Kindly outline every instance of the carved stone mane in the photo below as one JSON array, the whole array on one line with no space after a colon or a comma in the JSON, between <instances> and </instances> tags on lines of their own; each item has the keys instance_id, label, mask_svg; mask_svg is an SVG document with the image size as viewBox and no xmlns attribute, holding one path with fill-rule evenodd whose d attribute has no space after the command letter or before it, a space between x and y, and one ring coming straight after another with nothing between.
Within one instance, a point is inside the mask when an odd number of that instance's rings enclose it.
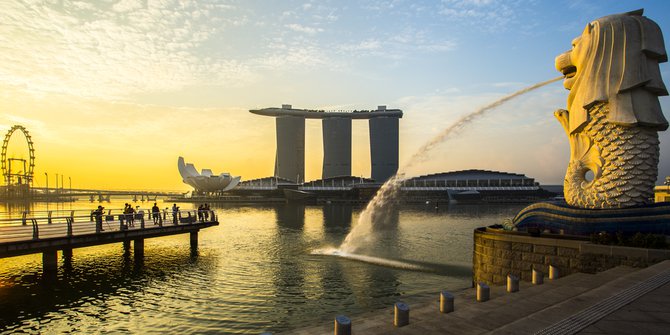
<instances>
[{"instance_id":1,"label":"carved stone mane","mask_svg":"<svg viewBox=\"0 0 670 335\"><path fill-rule=\"evenodd\" d=\"M557 111L556 116L564 127L571 145L571 159L564 183L566 201L571 205L584 208L602 208L627 207L646 203L653 192L658 162L658 132L668 129L668 122L663 115L657 96L669 94L660 75L659 63L667 60L662 34L657 24L642 15L642 10L607 16L596 20L587 25L581 36L572 41L573 49L556 57L556 68L565 75L564 87L570 91L567 103L568 110ZM593 180L585 178L588 171L593 172Z\"/></svg>"}]
</instances>

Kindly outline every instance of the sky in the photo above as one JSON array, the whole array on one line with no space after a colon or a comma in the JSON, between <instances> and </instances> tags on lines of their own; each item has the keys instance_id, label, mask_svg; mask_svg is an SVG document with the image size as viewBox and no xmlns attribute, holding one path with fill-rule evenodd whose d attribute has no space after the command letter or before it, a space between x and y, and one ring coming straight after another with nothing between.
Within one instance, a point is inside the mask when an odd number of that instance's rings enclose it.
<instances>
[{"instance_id":1,"label":"sky","mask_svg":"<svg viewBox=\"0 0 670 335\"><path fill-rule=\"evenodd\" d=\"M74 188L189 190L178 175L177 160L180 155L200 169L209 168L216 173L227 172L246 180L273 175L275 152L275 126L272 118L251 114L247 110L292 104L294 108L319 109L375 109L379 104L405 111L400 123L400 166L406 165L417 150L460 117L517 90L561 75L554 69L554 57L568 49L587 23L602 16L645 8L645 15L658 23L666 38L670 32L670 1L482 0L403 1L132 1L26 1L0 0L0 131L7 132L14 124L26 127L35 146L35 186L55 186L57 175ZM522 173L544 184L561 184L569 158L568 140L552 112L565 106L568 93L559 81L510 101L484 115L422 157L415 158L409 173L413 175L470 169L482 169ZM320 179L323 156L320 121L306 121L306 180ZM367 177L371 174L367 122L354 121L352 175ZM670 130L660 134L661 146L659 181L670 174ZM28 158L26 139L16 132L9 140L8 157ZM670 69L665 62L660 69L666 85L670 85ZM670 119L670 98L660 97L665 116Z\"/></svg>"}]
</instances>

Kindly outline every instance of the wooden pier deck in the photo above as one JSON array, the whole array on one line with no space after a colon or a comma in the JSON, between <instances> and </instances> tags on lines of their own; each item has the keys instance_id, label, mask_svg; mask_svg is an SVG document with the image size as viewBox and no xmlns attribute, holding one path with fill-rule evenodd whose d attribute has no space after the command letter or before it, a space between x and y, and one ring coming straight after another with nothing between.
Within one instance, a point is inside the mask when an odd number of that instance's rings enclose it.
<instances>
[{"instance_id":1,"label":"wooden pier deck","mask_svg":"<svg viewBox=\"0 0 670 335\"><path fill-rule=\"evenodd\" d=\"M10 257L38 253L43 253L43 268L45 272L51 271L57 268L57 251L62 249L63 257L72 257L72 249L112 243L123 243L126 250L130 249L130 241L134 243L133 249L136 259L144 256L144 239L179 234L190 233L191 249L197 249L198 233L200 229L219 225L218 219L214 211L207 211L206 219L198 217L198 210L184 211L179 211L175 218L171 212L162 212L157 223L154 223L150 213L134 214L132 225L127 220L128 215L120 214L114 215L112 210L106 211L103 216L102 231L98 231L95 220L90 211L69 211L68 215L48 213L26 213L20 218L0 219L0 258Z\"/></svg>"}]
</instances>

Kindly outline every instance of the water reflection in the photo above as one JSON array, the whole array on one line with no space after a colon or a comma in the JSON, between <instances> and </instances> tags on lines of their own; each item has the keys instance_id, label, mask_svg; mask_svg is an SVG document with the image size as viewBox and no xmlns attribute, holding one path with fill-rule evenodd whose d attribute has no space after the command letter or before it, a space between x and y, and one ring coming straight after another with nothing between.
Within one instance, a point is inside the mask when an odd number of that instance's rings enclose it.
<instances>
[{"instance_id":1,"label":"water reflection","mask_svg":"<svg viewBox=\"0 0 670 335\"><path fill-rule=\"evenodd\" d=\"M277 225L283 228L296 229L302 229L304 225L305 221L305 205L300 203L288 202L287 203L280 205L275 206L276 220Z\"/></svg>"},{"instance_id":2,"label":"water reflection","mask_svg":"<svg viewBox=\"0 0 670 335\"><path fill-rule=\"evenodd\" d=\"M339 232L340 232L342 228L347 229L351 228L352 220L352 216L354 207L352 205L339 203L334 203L330 204L323 205L323 223L327 231L333 230Z\"/></svg>"},{"instance_id":3,"label":"water reflection","mask_svg":"<svg viewBox=\"0 0 670 335\"><path fill-rule=\"evenodd\" d=\"M0 328L11 332L22 328L26 320L49 320L51 315L58 314L63 311L103 309L109 297L128 297L150 290L155 282L167 282L188 272L196 272L209 278L213 275L215 267L211 266L217 256L194 257L184 249L157 247L151 248L151 253L157 253L159 257L146 257L144 262L135 262L132 257L124 255L121 245L117 244L103 250L99 248L85 248L75 250L73 257L62 265L54 276L41 276L39 256L24 256L2 261L9 264L0 274L3 279L0 288ZM79 325L68 322L52 322L54 332L82 330L88 325ZM100 316L104 318L106 312L102 312Z\"/></svg>"}]
</instances>

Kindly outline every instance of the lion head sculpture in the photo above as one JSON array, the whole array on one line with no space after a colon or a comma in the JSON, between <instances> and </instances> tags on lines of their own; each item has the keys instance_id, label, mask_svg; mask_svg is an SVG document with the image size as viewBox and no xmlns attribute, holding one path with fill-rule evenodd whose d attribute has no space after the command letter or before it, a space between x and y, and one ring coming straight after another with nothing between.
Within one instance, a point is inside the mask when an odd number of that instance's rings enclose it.
<instances>
[{"instance_id":1,"label":"lion head sculpture","mask_svg":"<svg viewBox=\"0 0 670 335\"><path fill-rule=\"evenodd\" d=\"M669 95L660 75L659 63L668 61L661 30L656 23L642 15L643 9L636 11L602 17L588 24L580 37L573 40L571 50L558 56L555 62L557 69L565 75L564 87L570 91L568 97L567 108L569 112L569 134L578 131L588 120L588 109L600 102L609 104L608 122L620 125L637 125L651 127L661 131L668 128L668 121L664 118L657 96Z\"/></svg>"}]
</instances>

